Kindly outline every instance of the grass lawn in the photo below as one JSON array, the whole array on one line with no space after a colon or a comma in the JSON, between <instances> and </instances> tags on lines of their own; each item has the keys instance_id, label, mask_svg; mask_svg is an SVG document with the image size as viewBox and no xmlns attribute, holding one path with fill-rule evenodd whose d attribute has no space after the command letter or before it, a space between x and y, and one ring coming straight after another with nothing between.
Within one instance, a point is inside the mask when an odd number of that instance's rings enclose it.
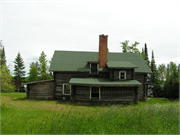
<instances>
[{"instance_id":1,"label":"grass lawn","mask_svg":"<svg viewBox=\"0 0 180 135\"><path fill-rule=\"evenodd\" d=\"M43 100L27 99L25 93L1 93L1 134L179 134L179 100L174 101L170 101L164 98L151 98L145 102L141 102L137 105L133 104L124 106L120 105L96 106L90 106L83 104L78 103L74 104L69 101L55 100Z\"/></svg>"}]
</instances>

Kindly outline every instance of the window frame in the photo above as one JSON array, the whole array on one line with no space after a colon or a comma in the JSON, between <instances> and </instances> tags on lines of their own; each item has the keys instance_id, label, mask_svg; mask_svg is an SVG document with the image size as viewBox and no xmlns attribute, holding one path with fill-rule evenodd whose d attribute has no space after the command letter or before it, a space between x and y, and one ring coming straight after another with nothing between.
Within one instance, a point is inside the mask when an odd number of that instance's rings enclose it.
<instances>
[{"instance_id":1,"label":"window frame","mask_svg":"<svg viewBox=\"0 0 180 135\"><path fill-rule=\"evenodd\" d=\"M98 70L99 66L99 63L94 63L92 64L97 64L97 73L95 74L99 74ZM92 71L92 67L91 64L93 63L90 63L90 74L92 74L91 69Z\"/></svg>"},{"instance_id":2,"label":"window frame","mask_svg":"<svg viewBox=\"0 0 180 135\"><path fill-rule=\"evenodd\" d=\"M63 87L62 92L63 95L71 95L71 85L68 83L63 83ZM70 93L68 94L64 94L64 91L65 85L70 85Z\"/></svg>"},{"instance_id":3,"label":"window frame","mask_svg":"<svg viewBox=\"0 0 180 135\"><path fill-rule=\"evenodd\" d=\"M99 86L90 86L90 99L92 99L91 95L92 93L92 87L98 87L99 89L99 99L101 99L101 87Z\"/></svg>"},{"instance_id":4,"label":"window frame","mask_svg":"<svg viewBox=\"0 0 180 135\"><path fill-rule=\"evenodd\" d=\"M126 80L126 71L119 71L119 80ZM121 79L121 73L124 73L124 79Z\"/></svg>"}]
</instances>

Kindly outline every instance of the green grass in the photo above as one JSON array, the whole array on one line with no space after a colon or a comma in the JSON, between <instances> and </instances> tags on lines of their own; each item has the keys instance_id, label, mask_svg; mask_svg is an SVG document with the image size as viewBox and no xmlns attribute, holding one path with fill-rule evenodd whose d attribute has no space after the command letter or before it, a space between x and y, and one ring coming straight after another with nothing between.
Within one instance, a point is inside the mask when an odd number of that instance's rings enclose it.
<instances>
[{"instance_id":1,"label":"green grass","mask_svg":"<svg viewBox=\"0 0 180 135\"><path fill-rule=\"evenodd\" d=\"M74 104L69 101L55 100L43 100L27 99L25 93L1 93L1 133L4 134L179 134L179 101L170 101L164 98L151 98L145 102L141 102L137 105L133 104L124 106L120 105L96 106L88 106L88 104L82 104L78 103Z\"/></svg>"}]
</instances>

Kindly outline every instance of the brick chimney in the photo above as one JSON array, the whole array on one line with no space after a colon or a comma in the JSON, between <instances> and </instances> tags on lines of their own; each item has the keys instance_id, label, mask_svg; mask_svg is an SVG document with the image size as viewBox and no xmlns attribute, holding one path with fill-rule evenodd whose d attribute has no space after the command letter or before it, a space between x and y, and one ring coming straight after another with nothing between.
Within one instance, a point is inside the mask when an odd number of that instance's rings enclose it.
<instances>
[{"instance_id":1,"label":"brick chimney","mask_svg":"<svg viewBox=\"0 0 180 135\"><path fill-rule=\"evenodd\" d=\"M103 35L99 35L99 63L100 61L99 67L106 67L107 57L107 43L108 35L107 35L101 34Z\"/></svg>"}]
</instances>

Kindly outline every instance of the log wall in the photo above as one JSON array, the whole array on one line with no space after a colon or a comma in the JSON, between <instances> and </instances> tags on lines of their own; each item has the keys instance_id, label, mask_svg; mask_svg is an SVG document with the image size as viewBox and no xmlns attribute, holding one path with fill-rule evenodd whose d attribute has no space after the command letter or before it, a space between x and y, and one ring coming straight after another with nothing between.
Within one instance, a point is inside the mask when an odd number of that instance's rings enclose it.
<instances>
[{"instance_id":1,"label":"log wall","mask_svg":"<svg viewBox=\"0 0 180 135\"><path fill-rule=\"evenodd\" d=\"M101 87L101 100L106 101L129 101L133 102L134 100L134 87Z\"/></svg>"},{"instance_id":2,"label":"log wall","mask_svg":"<svg viewBox=\"0 0 180 135\"><path fill-rule=\"evenodd\" d=\"M145 99L146 93L147 89L146 91L147 88L145 86L145 74L143 73L135 73L134 79L140 82L141 84L142 82L142 85L138 87L138 93L139 99L140 101L144 101Z\"/></svg>"},{"instance_id":3,"label":"log wall","mask_svg":"<svg viewBox=\"0 0 180 135\"><path fill-rule=\"evenodd\" d=\"M50 81L44 81L35 83L27 84L27 96L28 98L43 99L53 99L54 83L54 81L52 80Z\"/></svg>"},{"instance_id":4,"label":"log wall","mask_svg":"<svg viewBox=\"0 0 180 135\"><path fill-rule=\"evenodd\" d=\"M70 98L70 95L66 95L66 96L62 94L63 84L64 83L68 83L72 77L89 77L92 76L88 73L90 72L54 72L55 87L54 88L54 98L61 98L65 96L66 97ZM139 86L138 89L138 97L140 101L144 101L145 100L146 90L147 92L145 85L145 74L143 73L134 73L134 70L130 69L124 71L126 71L126 80L130 80L133 79L138 80L141 84L142 82L142 86ZM99 72L99 76L102 77L111 77L113 75L115 80L119 79L119 71L121 70L114 70L113 73L111 69L110 73L106 72L108 73ZM78 94L76 98L78 99L82 98L87 99L87 95L85 94L84 93L84 97ZM81 88L77 88L77 90L82 91ZM120 98L119 99L120 101Z\"/></svg>"},{"instance_id":5,"label":"log wall","mask_svg":"<svg viewBox=\"0 0 180 135\"><path fill-rule=\"evenodd\" d=\"M76 100L83 99L90 99L90 86L76 86L76 90L75 97Z\"/></svg>"},{"instance_id":6,"label":"log wall","mask_svg":"<svg viewBox=\"0 0 180 135\"><path fill-rule=\"evenodd\" d=\"M101 99L90 99L90 87L88 86L75 86L75 89L73 89L72 94L73 101L94 101L92 100L97 101L115 101L130 102L134 102L135 98L135 87L101 87L100 94Z\"/></svg>"},{"instance_id":7,"label":"log wall","mask_svg":"<svg viewBox=\"0 0 180 135\"><path fill-rule=\"evenodd\" d=\"M124 71L126 71L126 80L132 80L132 69L124 70ZM116 71L114 75L116 75L114 77L116 76L115 80L119 80L119 71ZM123 71L123 70L122 71Z\"/></svg>"},{"instance_id":8,"label":"log wall","mask_svg":"<svg viewBox=\"0 0 180 135\"><path fill-rule=\"evenodd\" d=\"M99 72L98 76L104 78L109 78L109 72Z\"/></svg>"},{"instance_id":9,"label":"log wall","mask_svg":"<svg viewBox=\"0 0 180 135\"><path fill-rule=\"evenodd\" d=\"M74 77L87 77L89 76L89 72L54 72L55 87L54 90L54 98L61 98L63 97L70 98L70 95L63 95L62 93L63 87L63 83L69 83L70 79Z\"/></svg>"},{"instance_id":10,"label":"log wall","mask_svg":"<svg viewBox=\"0 0 180 135\"><path fill-rule=\"evenodd\" d=\"M123 69L119 70L115 69L111 69L110 71L110 75L108 76L110 76L110 80L114 81L112 80L116 81L119 80L119 71L126 71L126 80L132 80L134 78L133 74L134 76L133 72L134 74L134 69L127 69L121 70Z\"/></svg>"}]
</instances>

